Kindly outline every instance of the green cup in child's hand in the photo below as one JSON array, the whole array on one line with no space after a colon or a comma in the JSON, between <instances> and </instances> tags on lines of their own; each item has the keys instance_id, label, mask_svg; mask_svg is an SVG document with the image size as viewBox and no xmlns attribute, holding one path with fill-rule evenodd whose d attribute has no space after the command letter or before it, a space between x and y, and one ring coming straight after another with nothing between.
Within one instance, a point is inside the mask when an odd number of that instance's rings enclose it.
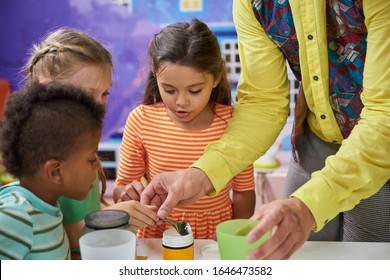
<instances>
[{"instance_id":1,"label":"green cup in child's hand","mask_svg":"<svg viewBox=\"0 0 390 280\"><path fill-rule=\"evenodd\" d=\"M224 260L245 260L248 254L252 251L258 247L270 236L269 232L265 234L262 238L251 244L247 242L247 235L259 222L258 220L240 219L233 219L221 223L217 225L216 229L218 246L221 259Z\"/></svg>"}]
</instances>

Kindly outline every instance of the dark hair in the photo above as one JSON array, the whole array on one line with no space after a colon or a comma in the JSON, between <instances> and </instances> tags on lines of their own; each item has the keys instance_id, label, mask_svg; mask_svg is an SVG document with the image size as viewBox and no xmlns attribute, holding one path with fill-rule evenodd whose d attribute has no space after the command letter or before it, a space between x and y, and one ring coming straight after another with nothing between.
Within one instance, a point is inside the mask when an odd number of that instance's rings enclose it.
<instances>
[{"instance_id":1,"label":"dark hair","mask_svg":"<svg viewBox=\"0 0 390 280\"><path fill-rule=\"evenodd\" d=\"M169 25L162 29L160 33L156 34L150 43L148 52L150 69L146 85L144 97L142 103L147 105L156 103L162 101L158 88L156 76L158 70L164 61L192 67L197 69L201 72L211 73L215 79L221 78L220 82L213 90L210 99L210 103L218 103L227 105L231 105L232 100L230 86L227 77L225 63L222 58L219 44L216 37L206 24L194 18L190 23L177 23Z\"/></svg>"},{"instance_id":2,"label":"dark hair","mask_svg":"<svg viewBox=\"0 0 390 280\"><path fill-rule=\"evenodd\" d=\"M8 172L17 177L35 175L42 163L50 159L58 159L65 160L74 151L76 143L80 136L86 133L92 133L101 131L104 117L104 107L97 102L80 88L67 84L50 84L46 85L35 83L17 93L11 95L6 105L4 121L0 124L0 152L3 157L5 166Z\"/></svg>"}]
</instances>

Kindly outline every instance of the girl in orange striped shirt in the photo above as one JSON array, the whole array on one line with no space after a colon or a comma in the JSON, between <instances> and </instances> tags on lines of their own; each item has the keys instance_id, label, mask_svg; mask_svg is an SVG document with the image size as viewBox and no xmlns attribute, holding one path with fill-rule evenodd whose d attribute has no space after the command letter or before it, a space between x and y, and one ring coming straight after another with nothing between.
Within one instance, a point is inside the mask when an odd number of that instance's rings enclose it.
<instances>
[{"instance_id":1,"label":"girl in orange striped shirt","mask_svg":"<svg viewBox=\"0 0 390 280\"><path fill-rule=\"evenodd\" d=\"M221 137L233 112L230 88L218 41L206 24L194 18L190 23L178 23L169 25L153 38L149 46L149 60L150 68L143 103L130 113L125 127L120 154L120 161L114 191L114 200L139 200L143 187L140 181L144 175L148 182L157 174L187 168L201 156L205 146ZM190 223L195 239L210 239L214 237L216 224L234 218L248 218L252 216L255 203L253 166L249 166L229 182L221 192L214 196L205 196L194 204L174 209L168 218L177 221L185 221ZM161 222L158 226L141 228L138 232L138 237L161 237L164 230L171 226Z\"/></svg>"}]
</instances>

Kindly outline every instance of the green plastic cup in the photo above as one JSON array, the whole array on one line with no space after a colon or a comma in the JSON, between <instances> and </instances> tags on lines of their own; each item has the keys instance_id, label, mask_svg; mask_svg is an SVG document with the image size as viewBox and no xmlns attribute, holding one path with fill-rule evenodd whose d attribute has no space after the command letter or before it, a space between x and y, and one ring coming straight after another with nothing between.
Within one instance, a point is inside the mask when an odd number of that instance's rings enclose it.
<instances>
[{"instance_id":1,"label":"green plastic cup","mask_svg":"<svg viewBox=\"0 0 390 280\"><path fill-rule=\"evenodd\" d=\"M260 239L253 243L249 244L246 239L247 234L260 222L258 220L240 219L233 219L221 223L217 225L216 229L217 239L220 256L222 260L245 260L248 254L252 251L258 247L270 236L269 232L263 235Z\"/></svg>"}]
</instances>

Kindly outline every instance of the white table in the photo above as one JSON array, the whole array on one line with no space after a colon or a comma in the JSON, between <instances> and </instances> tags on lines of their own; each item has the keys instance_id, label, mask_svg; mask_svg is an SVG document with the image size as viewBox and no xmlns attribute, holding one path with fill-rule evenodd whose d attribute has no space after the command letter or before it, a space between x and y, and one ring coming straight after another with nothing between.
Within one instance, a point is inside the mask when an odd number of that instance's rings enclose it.
<instances>
[{"instance_id":1,"label":"white table","mask_svg":"<svg viewBox=\"0 0 390 280\"><path fill-rule=\"evenodd\" d=\"M390 260L390 243L362 242L345 242L313 241L308 241L289 259L302 260L308 260L312 259L317 260Z\"/></svg>"},{"instance_id":2,"label":"white table","mask_svg":"<svg viewBox=\"0 0 390 280\"><path fill-rule=\"evenodd\" d=\"M390 243L342 242L330 242L308 241L289 259L294 260L390 260ZM162 243L161 239L148 238L146 239L138 239L137 250L138 255L145 256L150 260L162 260ZM201 254L201 248L206 245L211 244L216 244L216 241L212 240L195 240L194 249L195 260L204 259Z\"/></svg>"}]
</instances>

